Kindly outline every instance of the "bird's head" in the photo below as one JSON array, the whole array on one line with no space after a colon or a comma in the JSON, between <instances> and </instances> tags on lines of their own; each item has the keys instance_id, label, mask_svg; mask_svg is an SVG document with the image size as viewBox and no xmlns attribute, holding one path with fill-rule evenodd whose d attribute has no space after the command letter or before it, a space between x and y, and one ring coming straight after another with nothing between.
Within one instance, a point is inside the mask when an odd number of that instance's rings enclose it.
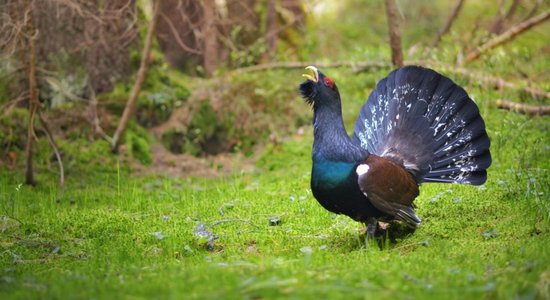
<instances>
[{"instance_id":1,"label":"bird's head","mask_svg":"<svg viewBox=\"0 0 550 300\"><path fill-rule=\"evenodd\" d=\"M314 108L325 105L340 104L340 97L337 86L332 78L326 76L315 67L313 66L309 66L305 68L311 73L301 75L307 79L299 85L299 89L306 102L314 106Z\"/></svg>"}]
</instances>

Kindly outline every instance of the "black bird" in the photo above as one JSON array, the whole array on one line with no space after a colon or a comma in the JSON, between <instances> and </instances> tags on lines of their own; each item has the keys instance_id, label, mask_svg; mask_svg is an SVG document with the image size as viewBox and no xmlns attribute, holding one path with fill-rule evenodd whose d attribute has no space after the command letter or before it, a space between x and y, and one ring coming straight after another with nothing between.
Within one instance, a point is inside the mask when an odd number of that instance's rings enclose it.
<instances>
[{"instance_id":1,"label":"black bird","mask_svg":"<svg viewBox=\"0 0 550 300\"><path fill-rule=\"evenodd\" d=\"M480 185L488 179L486 169L491 165L490 144L483 120L476 105L462 88L449 79L430 69L416 66L408 66L395 70L378 83L363 106L356 121L352 137L348 136L343 124L340 95L333 79L324 75L317 68L310 66L306 68L313 74L305 74L306 80L300 84L299 89L306 102L313 106L314 116L313 120L314 136L312 159L311 187L314 196L323 207L332 212L346 215L357 221L367 224L367 237L375 236L378 226L378 220L400 220L413 229L422 222L415 212L413 201L419 194L419 185L424 182L458 183Z\"/></svg>"}]
</instances>

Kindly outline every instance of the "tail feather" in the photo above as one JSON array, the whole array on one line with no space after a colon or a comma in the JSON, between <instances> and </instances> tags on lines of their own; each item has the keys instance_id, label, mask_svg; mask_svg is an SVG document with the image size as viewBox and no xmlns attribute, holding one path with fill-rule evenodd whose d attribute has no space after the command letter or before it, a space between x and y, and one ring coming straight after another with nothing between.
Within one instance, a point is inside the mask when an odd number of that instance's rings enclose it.
<instances>
[{"instance_id":1,"label":"tail feather","mask_svg":"<svg viewBox=\"0 0 550 300\"><path fill-rule=\"evenodd\" d=\"M371 153L391 158L400 162L412 172L418 182L445 182L483 184L486 179L486 169L491 165L490 142L477 106L462 88L449 79L432 70L419 67L408 66L394 71L386 78L379 82L361 111L355 125L354 140Z\"/></svg>"},{"instance_id":2,"label":"tail feather","mask_svg":"<svg viewBox=\"0 0 550 300\"><path fill-rule=\"evenodd\" d=\"M484 157L482 165L488 165L485 167L489 167L490 163L490 155L487 150L489 149L483 149L484 147L479 144L475 145L480 147L480 149L476 148L472 142L465 148L455 152L440 157L432 162L431 167L433 171L450 166L456 163L462 163L470 157L476 157L476 160L480 160ZM482 138L483 141L486 138Z\"/></svg>"},{"instance_id":3,"label":"tail feather","mask_svg":"<svg viewBox=\"0 0 550 300\"><path fill-rule=\"evenodd\" d=\"M422 220L417 216L413 208L411 207L405 207L396 211L396 216L395 214L396 219L403 221L406 225L412 228L416 228L417 226L421 224Z\"/></svg>"},{"instance_id":4,"label":"tail feather","mask_svg":"<svg viewBox=\"0 0 550 300\"><path fill-rule=\"evenodd\" d=\"M479 118L471 122L471 125L466 128L461 128L457 126L454 133L450 132L436 140L437 149L434 153L435 157L439 158L443 156L451 154L457 151L462 151L464 147L470 146L477 150L484 150L489 148L490 144L484 128L480 126L484 124L483 119ZM472 141L476 141L480 137L481 137L480 141L472 145Z\"/></svg>"}]
</instances>

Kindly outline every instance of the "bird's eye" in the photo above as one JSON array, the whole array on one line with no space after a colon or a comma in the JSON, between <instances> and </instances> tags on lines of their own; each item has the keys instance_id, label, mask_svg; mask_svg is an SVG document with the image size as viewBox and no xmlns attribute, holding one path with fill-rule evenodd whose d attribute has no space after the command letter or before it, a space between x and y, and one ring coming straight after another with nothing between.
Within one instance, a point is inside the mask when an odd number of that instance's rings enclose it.
<instances>
[{"instance_id":1,"label":"bird's eye","mask_svg":"<svg viewBox=\"0 0 550 300\"><path fill-rule=\"evenodd\" d=\"M335 86L333 79L329 77L325 77L323 80L325 86L330 87L328 88L334 89L334 84Z\"/></svg>"}]
</instances>

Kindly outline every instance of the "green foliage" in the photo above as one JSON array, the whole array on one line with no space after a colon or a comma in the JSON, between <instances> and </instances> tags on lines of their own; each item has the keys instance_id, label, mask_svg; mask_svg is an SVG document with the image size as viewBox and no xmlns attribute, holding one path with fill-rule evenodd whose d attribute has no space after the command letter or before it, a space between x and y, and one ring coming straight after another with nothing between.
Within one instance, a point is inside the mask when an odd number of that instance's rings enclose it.
<instances>
[{"instance_id":1,"label":"green foliage","mask_svg":"<svg viewBox=\"0 0 550 300\"><path fill-rule=\"evenodd\" d=\"M165 66L155 63L149 70L137 100L136 116L139 124L148 128L156 126L166 121L175 109L182 106L190 95L190 92L185 83L185 78L176 72L167 70ZM131 92L133 82L123 83L122 82L115 85L112 91L99 96L100 104L102 101L113 114L121 115Z\"/></svg>"},{"instance_id":2,"label":"green foliage","mask_svg":"<svg viewBox=\"0 0 550 300\"><path fill-rule=\"evenodd\" d=\"M20 108L16 108L9 114L0 114L0 131L3 134L0 134L0 145L1 149L5 149L6 151L13 150L20 150L24 149L26 138L28 122L28 113L26 109Z\"/></svg>"},{"instance_id":3,"label":"green foliage","mask_svg":"<svg viewBox=\"0 0 550 300\"><path fill-rule=\"evenodd\" d=\"M169 130L163 135L162 140L166 148L175 153L187 153L198 156L203 153L214 154L229 150L231 146L227 132L230 124L225 124L217 118L219 117L208 101L202 101L194 112L188 125L185 132L178 130Z\"/></svg>"},{"instance_id":4,"label":"green foliage","mask_svg":"<svg viewBox=\"0 0 550 300\"><path fill-rule=\"evenodd\" d=\"M191 107L189 114L189 121L184 124L183 128L176 128L165 132L162 139L165 146L177 153L189 153L195 155L206 154L214 154L231 151L241 151L249 155L257 145L263 145L271 139L281 139L294 132L299 127L309 123L309 108L301 101L297 91L297 86L288 84L289 72L274 71L251 74L244 74L224 79L213 80L200 87L195 91L196 95L187 105ZM301 71L297 70L290 73L299 79Z\"/></svg>"},{"instance_id":5,"label":"green foliage","mask_svg":"<svg viewBox=\"0 0 550 300\"><path fill-rule=\"evenodd\" d=\"M0 61L0 104L3 104L10 100L13 96L11 94L10 87L15 79L15 76L9 76L13 71L14 66L13 66L11 61L0 56L1 60Z\"/></svg>"},{"instance_id":6,"label":"green foliage","mask_svg":"<svg viewBox=\"0 0 550 300\"><path fill-rule=\"evenodd\" d=\"M143 164L147 165L151 164L152 160L152 156L150 146L149 135L147 131L140 127L135 124L130 124L129 128L125 132L125 144L128 156L137 160Z\"/></svg>"},{"instance_id":7,"label":"green foliage","mask_svg":"<svg viewBox=\"0 0 550 300\"><path fill-rule=\"evenodd\" d=\"M40 94L41 98L52 108L57 108L63 106L70 106L73 102L83 100L83 96L88 92L88 76L84 67L76 56L72 56L68 53L64 51L49 54L49 60L50 68L55 71L39 77L41 85Z\"/></svg>"}]
</instances>

